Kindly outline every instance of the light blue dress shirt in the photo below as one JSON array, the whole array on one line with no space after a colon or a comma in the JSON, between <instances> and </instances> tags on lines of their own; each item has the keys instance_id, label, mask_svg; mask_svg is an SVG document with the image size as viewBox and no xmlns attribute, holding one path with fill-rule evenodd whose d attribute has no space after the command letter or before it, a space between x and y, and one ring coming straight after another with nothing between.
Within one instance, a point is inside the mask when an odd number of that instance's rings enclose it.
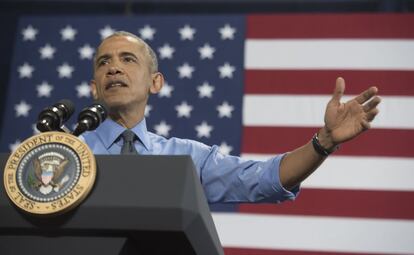
<instances>
[{"instance_id":1,"label":"light blue dress shirt","mask_svg":"<svg viewBox=\"0 0 414 255\"><path fill-rule=\"evenodd\" d=\"M186 139L172 138L167 139L163 137L147 131L145 119L131 129L139 139L135 142L135 146L139 154L144 155L190 155L195 165L197 173L203 186L206 197L210 203L219 202L270 202L277 203L287 199L292 200L296 197L299 187L291 192L283 188L280 182L279 175L279 166L283 155L278 155L266 161L260 161L246 160L239 157L223 155L219 151L218 145L211 147L196 141ZM123 141L119 138L125 128L108 118L94 131L84 133L81 137L89 146L92 150L94 154L120 154Z\"/></svg>"}]
</instances>

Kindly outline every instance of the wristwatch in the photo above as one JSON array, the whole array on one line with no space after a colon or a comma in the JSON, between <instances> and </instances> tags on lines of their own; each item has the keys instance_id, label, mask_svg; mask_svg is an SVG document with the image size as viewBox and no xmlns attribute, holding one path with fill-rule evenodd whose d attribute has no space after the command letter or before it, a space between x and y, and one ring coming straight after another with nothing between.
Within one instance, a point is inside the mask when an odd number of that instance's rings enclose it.
<instances>
[{"instance_id":1,"label":"wristwatch","mask_svg":"<svg viewBox=\"0 0 414 255\"><path fill-rule=\"evenodd\" d=\"M316 132L312 138L312 144L314 148L317 153L323 156L327 156L334 152L335 151L339 149L339 145L334 146L333 149L330 150L326 149L320 144L318 136L318 132L317 134Z\"/></svg>"}]
</instances>

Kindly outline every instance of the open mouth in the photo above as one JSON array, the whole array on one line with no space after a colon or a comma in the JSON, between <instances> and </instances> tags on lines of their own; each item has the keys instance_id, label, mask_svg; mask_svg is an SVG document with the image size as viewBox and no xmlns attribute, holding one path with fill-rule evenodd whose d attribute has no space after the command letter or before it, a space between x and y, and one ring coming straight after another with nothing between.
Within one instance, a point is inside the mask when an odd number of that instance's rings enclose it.
<instances>
[{"instance_id":1,"label":"open mouth","mask_svg":"<svg viewBox=\"0 0 414 255\"><path fill-rule=\"evenodd\" d=\"M111 81L106 84L105 88L106 90L114 88L127 87L128 87L126 83L122 81L118 80L113 80L115 81Z\"/></svg>"}]
</instances>

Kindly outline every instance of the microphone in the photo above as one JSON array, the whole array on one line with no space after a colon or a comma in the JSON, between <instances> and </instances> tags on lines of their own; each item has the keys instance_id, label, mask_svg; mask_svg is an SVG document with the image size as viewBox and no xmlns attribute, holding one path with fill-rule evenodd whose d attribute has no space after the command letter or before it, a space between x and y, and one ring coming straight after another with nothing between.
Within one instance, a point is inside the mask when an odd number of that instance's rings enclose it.
<instances>
[{"instance_id":1,"label":"microphone","mask_svg":"<svg viewBox=\"0 0 414 255\"><path fill-rule=\"evenodd\" d=\"M78 136L84 132L88 130L89 131L96 129L106 118L107 116L107 111L105 105L101 102L96 102L90 106L85 108L79 113L78 118L78 122L72 134L76 136Z\"/></svg>"},{"instance_id":2,"label":"microphone","mask_svg":"<svg viewBox=\"0 0 414 255\"><path fill-rule=\"evenodd\" d=\"M38 116L38 121L36 126L39 131L43 132L52 131L56 131L67 132L67 128L62 125L70 118L74 111L74 103L67 99L63 99L58 102L50 107L43 109Z\"/></svg>"}]
</instances>

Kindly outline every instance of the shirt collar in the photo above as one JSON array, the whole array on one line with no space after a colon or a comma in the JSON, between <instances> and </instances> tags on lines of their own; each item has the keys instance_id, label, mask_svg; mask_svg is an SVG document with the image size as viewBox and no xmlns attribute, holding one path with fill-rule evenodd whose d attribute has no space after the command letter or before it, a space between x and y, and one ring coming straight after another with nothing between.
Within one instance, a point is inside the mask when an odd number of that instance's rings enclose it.
<instances>
[{"instance_id":1,"label":"shirt collar","mask_svg":"<svg viewBox=\"0 0 414 255\"><path fill-rule=\"evenodd\" d=\"M120 125L108 117L96 130L98 135L103 142L104 146L108 149L126 129L126 128ZM137 136L145 148L146 150L150 151L151 147L147 130L145 118L138 123L138 124L131 129Z\"/></svg>"},{"instance_id":2,"label":"shirt collar","mask_svg":"<svg viewBox=\"0 0 414 255\"><path fill-rule=\"evenodd\" d=\"M146 149L149 151L151 150L151 145L147 129L146 122L145 118L144 117L136 126L131 129L137 136L140 140Z\"/></svg>"}]
</instances>

